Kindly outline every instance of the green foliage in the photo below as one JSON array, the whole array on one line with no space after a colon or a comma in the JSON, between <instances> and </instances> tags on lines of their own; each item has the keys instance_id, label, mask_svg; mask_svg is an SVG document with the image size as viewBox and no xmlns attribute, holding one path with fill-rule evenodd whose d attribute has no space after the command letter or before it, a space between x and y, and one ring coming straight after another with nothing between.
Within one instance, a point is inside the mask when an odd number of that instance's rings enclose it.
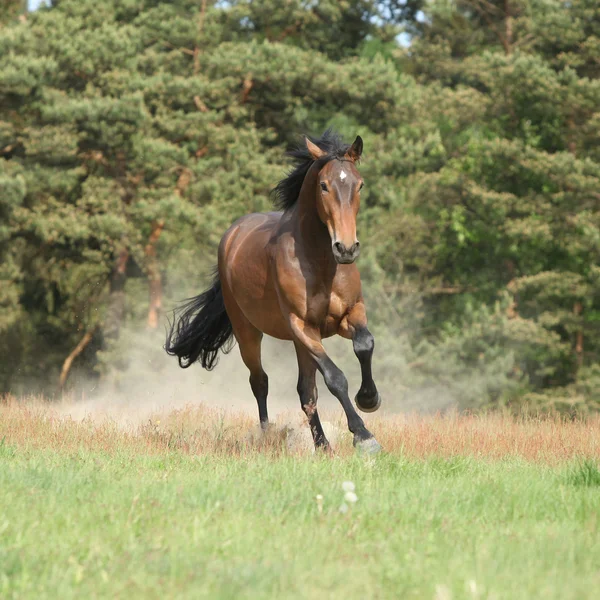
<instances>
[{"instance_id":1,"label":"green foliage","mask_svg":"<svg viewBox=\"0 0 600 600\"><path fill-rule=\"evenodd\" d=\"M26 13L28 4L27 0L3 0L0 3L0 27L4 24L10 23Z\"/></svg>"},{"instance_id":2,"label":"green foliage","mask_svg":"<svg viewBox=\"0 0 600 600\"><path fill-rule=\"evenodd\" d=\"M240 214L269 209L268 191L283 174L282 152L303 132L317 133L332 125L349 139L360 132L366 148L361 170L366 181L359 227L364 250L361 265L379 348L388 345L383 372L402 379L410 393L444 389L461 408L524 402L567 411L596 410L600 330L600 148L597 135L600 103L598 5L590 0L520 0L516 2L379 2L371 0L265 2L61 0L20 20L6 20L0 38L0 389L19 390L35 381L55 384L63 361L88 331L95 334L76 362L88 377L118 359L119 332L124 321L133 329L150 320L148 302L153 281L164 285L165 302L200 291L222 232ZM401 29L413 35L406 49L395 41Z\"/></svg>"}]
</instances>

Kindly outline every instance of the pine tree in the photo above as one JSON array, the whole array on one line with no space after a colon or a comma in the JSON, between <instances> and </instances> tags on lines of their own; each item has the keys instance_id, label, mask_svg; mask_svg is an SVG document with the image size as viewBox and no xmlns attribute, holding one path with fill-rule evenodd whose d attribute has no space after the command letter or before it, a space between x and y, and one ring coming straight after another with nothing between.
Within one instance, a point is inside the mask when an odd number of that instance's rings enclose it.
<instances>
[{"instance_id":1,"label":"pine tree","mask_svg":"<svg viewBox=\"0 0 600 600\"><path fill-rule=\"evenodd\" d=\"M0 28L0 388L17 389L32 379L64 384L72 364L88 375L107 361L117 363L124 322L159 328L174 289L197 293L223 231L241 214L269 209L268 191L284 173L283 153L304 132L316 134L332 125L348 138L361 134L366 150L360 170L366 181L359 226L363 250L361 265L373 324L388 349L384 371L414 389L451 389L460 406L523 400L542 406L590 408L597 406L600 240L598 114L598 6L590 0L433 1L366 0L265 2L62 0ZM406 50L395 41L402 25L413 37Z\"/></svg>"},{"instance_id":2,"label":"pine tree","mask_svg":"<svg viewBox=\"0 0 600 600\"><path fill-rule=\"evenodd\" d=\"M468 0L451 8L443 3L433 3L429 22L422 27L422 36L414 46L416 72L423 81L442 81L456 94L479 93L482 109L466 130L449 140L453 155L438 173L424 180L422 188L427 218L437 218L435 238L438 244L437 269L444 280L464 289L472 288L474 297L489 304L496 292L506 288L516 296L511 308L512 317L535 323L545 349L523 369L537 389L561 388L586 376L586 367L597 361L597 316L600 309L597 266L600 259L600 205L597 190L600 173L596 139L592 139L600 103L600 86L589 53L596 43L594 27L585 17L594 16L596 7L584 2L567 5L557 2L544 3L544 11L535 3L484 3ZM558 37L556 27L569 22L566 35ZM583 51L569 54L577 47Z\"/></svg>"}]
</instances>

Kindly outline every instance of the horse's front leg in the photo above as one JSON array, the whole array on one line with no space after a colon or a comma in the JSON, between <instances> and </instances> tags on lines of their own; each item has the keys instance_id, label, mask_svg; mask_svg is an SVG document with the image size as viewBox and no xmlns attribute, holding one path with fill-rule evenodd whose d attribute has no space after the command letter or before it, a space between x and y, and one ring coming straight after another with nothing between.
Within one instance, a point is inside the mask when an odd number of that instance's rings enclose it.
<instances>
[{"instance_id":1,"label":"horse's front leg","mask_svg":"<svg viewBox=\"0 0 600 600\"><path fill-rule=\"evenodd\" d=\"M363 451L371 453L379 451L381 447L367 428L362 419L355 410L348 395L348 383L344 374L335 364L327 354L321 340L320 332L317 328L292 314L290 318L290 325L296 344L303 346L321 373L329 390L339 401L346 415L349 429L353 434L353 440L354 446Z\"/></svg>"},{"instance_id":2,"label":"horse's front leg","mask_svg":"<svg viewBox=\"0 0 600 600\"><path fill-rule=\"evenodd\" d=\"M295 344L298 361L299 375L297 389L300 399L302 408L308 419L311 432L314 440L315 448L321 448L329 452L330 446L322 427L317 409L317 402L318 394L316 382L316 365L312 358L303 346L296 342Z\"/></svg>"},{"instance_id":3,"label":"horse's front leg","mask_svg":"<svg viewBox=\"0 0 600 600\"><path fill-rule=\"evenodd\" d=\"M360 363L362 378L361 386L355 398L355 403L361 411L370 413L378 410L381 404L381 397L372 376L372 358L375 344L373 336L367 326L365 304L361 302L354 306L341 325L339 333L344 337L352 339L354 352Z\"/></svg>"}]
</instances>

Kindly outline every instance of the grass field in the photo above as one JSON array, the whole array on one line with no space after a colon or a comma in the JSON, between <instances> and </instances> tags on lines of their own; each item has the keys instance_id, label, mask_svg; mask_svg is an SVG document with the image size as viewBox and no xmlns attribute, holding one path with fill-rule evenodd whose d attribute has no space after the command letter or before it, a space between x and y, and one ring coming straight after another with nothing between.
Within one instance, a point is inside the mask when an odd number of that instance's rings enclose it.
<instances>
[{"instance_id":1,"label":"grass field","mask_svg":"<svg viewBox=\"0 0 600 600\"><path fill-rule=\"evenodd\" d=\"M133 428L97 419L72 421L49 405L0 400L0 598L426 598L440 600L464 598L597 598L600 587L600 420L563 422L557 419L514 419L504 416L397 417L371 418L368 422L387 452L369 460L354 456L348 436L337 439L335 457L315 455L289 443L290 434L280 425L264 439L254 434L253 419L196 408L158 415ZM353 481L358 501L341 513L344 481Z\"/></svg>"}]
</instances>

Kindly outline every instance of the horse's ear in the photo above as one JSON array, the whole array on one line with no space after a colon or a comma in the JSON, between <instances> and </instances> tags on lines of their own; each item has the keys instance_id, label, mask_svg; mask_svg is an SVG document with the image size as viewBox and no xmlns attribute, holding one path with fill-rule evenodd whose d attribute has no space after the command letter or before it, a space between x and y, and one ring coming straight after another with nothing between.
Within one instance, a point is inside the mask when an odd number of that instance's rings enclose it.
<instances>
[{"instance_id":1,"label":"horse's ear","mask_svg":"<svg viewBox=\"0 0 600 600\"><path fill-rule=\"evenodd\" d=\"M313 159L317 160L322 157L327 153L312 142L307 138L305 138L306 145L309 152Z\"/></svg>"},{"instance_id":2,"label":"horse's ear","mask_svg":"<svg viewBox=\"0 0 600 600\"><path fill-rule=\"evenodd\" d=\"M355 162L359 160L362 154L363 146L363 139L358 135L350 148L347 153L349 157Z\"/></svg>"}]
</instances>

